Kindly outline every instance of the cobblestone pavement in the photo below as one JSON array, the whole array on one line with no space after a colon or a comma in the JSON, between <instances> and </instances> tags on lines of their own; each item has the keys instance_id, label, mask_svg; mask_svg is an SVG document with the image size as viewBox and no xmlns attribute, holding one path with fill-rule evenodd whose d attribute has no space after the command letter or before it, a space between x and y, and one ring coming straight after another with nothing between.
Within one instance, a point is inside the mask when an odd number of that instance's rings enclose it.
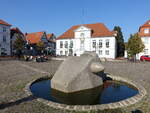
<instances>
[{"instance_id":1,"label":"cobblestone pavement","mask_svg":"<svg viewBox=\"0 0 150 113\"><path fill-rule=\"evenodd\" d=\"M128 62L105 62L101 63L105 66L105 72L112 73L110 74L121 76L125 78L131 79L132 80L140 84L146 89L148 94L147 94L143 100L134 105L133 105L130 107L125 108L127 112L132 111L130 110L135 111L136 109L142 111L142 113L150 113L150 62L140 62L136 63Z\"/></svg>"},{"instance_id":2,"label":"cobblestone pavement","mask_svg":"<svg viewBox=\"0 0 150 113\"><path fill-rule=\"evenodd\" d=\"M62 111L51 108L44 105L36 100L36 98L31 97L27 97L26 93L24 92L24 88L26 84L34 79L50 74L54 74L61 62L62 61L50 61L43 63L32 62L28 62L12 60L7 60L9 61L0 61L0 113L65 113L70 111ZM150 111L150 87L150 63L139 63L119 62L103 62L102 64L106 67L105 71L114 75L118 75L123 77L128 78L137 82L145 87L148 93L148 95L141 101L136 104L129 107L123 109L129 113L131 112L129 111L139 110L143 112L141 113L149 113Z\"/></svg>"}]
</instances>

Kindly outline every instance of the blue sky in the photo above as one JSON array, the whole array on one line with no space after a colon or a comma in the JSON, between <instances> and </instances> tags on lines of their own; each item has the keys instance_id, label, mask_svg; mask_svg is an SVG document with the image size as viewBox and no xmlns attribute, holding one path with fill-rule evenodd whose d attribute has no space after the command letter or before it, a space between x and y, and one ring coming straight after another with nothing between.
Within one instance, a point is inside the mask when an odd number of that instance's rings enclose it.
<instances>
[{"instance_id":1,"label":"blue sky","mask_svg":"<svg viewBox=\"0 0 150 113\"><path fill-rule=\"evenodd\" d=\"M12 27L19 27L22 31L23 32L30 32L47 31L45 32L50 33L52 32L58 36L64 32L73 25L82 24L87 24L100 22L103 23L111 30L116 26L121 26L125 41L128 39L130 34L133 33L137 32L140 25L144 24L146 21L150 19L150 0L1 0L0 13L0 19L2 19L8 22L14 26Z\"/></svg>"}]
</instances>

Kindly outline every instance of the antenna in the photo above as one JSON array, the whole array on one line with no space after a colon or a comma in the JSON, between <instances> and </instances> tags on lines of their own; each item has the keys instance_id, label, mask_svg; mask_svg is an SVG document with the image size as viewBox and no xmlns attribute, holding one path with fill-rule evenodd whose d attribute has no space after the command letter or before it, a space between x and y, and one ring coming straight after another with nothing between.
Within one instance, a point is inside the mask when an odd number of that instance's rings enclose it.
<instances>
[{"instance_id":1,"label":"antenna","mask_svg":"<svg viewBox=\"0 0 150 113\"><path fill-rule=\"evenodd\" d=\"M84 12L84 8L82 8L82 24L84 24L84 15L85 17Z\"/></svg>"}]
</instances>

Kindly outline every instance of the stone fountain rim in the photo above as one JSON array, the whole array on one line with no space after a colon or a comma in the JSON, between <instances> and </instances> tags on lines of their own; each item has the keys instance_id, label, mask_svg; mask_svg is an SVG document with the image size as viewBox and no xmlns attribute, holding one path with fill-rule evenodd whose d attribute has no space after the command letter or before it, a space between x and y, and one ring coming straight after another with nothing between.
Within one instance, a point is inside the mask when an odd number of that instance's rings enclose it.
<instances>
[{"instance_id":1,"label":"stone fountain rim","mask_svg":"<svg viewBox=\"0 0 150 113\"><path fill-rule=\"evenodd\" d=\"M74 111L82 111L97 110L114 109L119 108L126 107L134 104L140 101L147 93L146 89L141 85L136 82L119 76L115 76L111 74L107 74L107 76L111 78L112 80L121 81L119 82L124 82L133 86L140 92L134 96L131 97L117 102L105 104L95 105L68 105L60 103L58 103L51 101L40 98L37 98L38 101L43 103L49 106L50 107L52 107L56 109L60 109ZM30 87L32 84L41 80L50 79L52 78L52 74L51 76L44 76L33 80L26 85L25 90L26 94L29 96L33 95L30 89Z\"/></svg>"}]
</instances>

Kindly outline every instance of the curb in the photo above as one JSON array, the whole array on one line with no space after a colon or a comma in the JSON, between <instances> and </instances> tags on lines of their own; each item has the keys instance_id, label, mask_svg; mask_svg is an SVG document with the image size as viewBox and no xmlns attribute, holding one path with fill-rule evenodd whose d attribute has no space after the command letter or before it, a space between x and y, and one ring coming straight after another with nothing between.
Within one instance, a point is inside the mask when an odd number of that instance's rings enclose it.
<instances>
[{"instance_id":1,"label":"curb","mask_svg":"<svg viewBox=\"0 0 150 113\"><path fill-rule=\"evenodd\" d=\"M107 104L93 105L70 105L62 104L50 101L40 98L36 99L39 101L47 105L56 109L60 109L72 111L86 111L97 110L114 109L118 108L125 107L132 105L140 101L147 93L147 92L144 87L140 85L136 82L130 80L119 76L115 76L108 74L107 76L111 78L113 79L111 80L114 80L124 82L130 84L136 88L138 89L139 93L136 95L132 97L128 98L127 99L112 103ZM31 91L30 90L30 86L34 83L41 80L50 79L52 78L52 74L51 76L48 76L42 77L38 79L36 79L27 84L25 88L25 91L29 97L30 96L33 95Z\"/></svg>"}]
</instances>

